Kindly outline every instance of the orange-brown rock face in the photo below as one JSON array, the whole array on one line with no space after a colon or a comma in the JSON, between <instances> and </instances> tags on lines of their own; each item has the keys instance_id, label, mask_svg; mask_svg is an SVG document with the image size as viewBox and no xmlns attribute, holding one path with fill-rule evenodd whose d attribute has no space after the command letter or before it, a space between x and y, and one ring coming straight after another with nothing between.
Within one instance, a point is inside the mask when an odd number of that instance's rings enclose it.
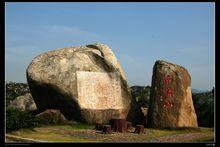
<instances>
[{"instance_id":1,"label":"orange-brown rock face","mask_svg":"<svg viewBox=\"0 0 220 147\"><path fill-rule=\"evenodd\" d=\"M185 127L196 128L198 127L197 122L197 117L194 108L192 98L191 89L190 84L191 86L191 78L188 72L184 67L163 61L158 60L155 64L153 69L152 84L151 90L150 105L147 122L148 127L157 128L178 128Z\"/></svg>"}]
</instances>

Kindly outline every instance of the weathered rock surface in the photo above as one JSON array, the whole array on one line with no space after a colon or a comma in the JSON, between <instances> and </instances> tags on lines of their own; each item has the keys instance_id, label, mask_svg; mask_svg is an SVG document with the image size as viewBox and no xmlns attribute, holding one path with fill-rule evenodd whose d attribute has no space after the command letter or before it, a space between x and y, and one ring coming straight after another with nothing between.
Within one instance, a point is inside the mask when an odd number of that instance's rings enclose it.
<instances>
[{"instance_id":1,"label":"weathered rock surface","mask_svg":"<svg viewBox=\"0 0 220 147\"><path fill-rule=\"evenodd\" d=\"M16 97L9 105L8 108L14 108L18 109L22 111L33 111L37 110L36 104L35 103L30 93L29 93L25 94L26 95Z\"/></svg>"},{"instance_id":2,"label":"weathered rock surface","mask_svg":"<svg viewBox=\"0 0 220 147\"><path fill-rule=\"evenodd\" d=\"M191 86L190 88L191 82L191 78L188 72L184 67L163 61L160 60L155 63L153 70L152 83L151 91L150 104L148 115L147 126L155 128L176 128L187 127L194 128L198 127L197 122L197 117L194 108L192 99Z\"/></svg>"},{"instance_id":3,"label":"weathered rock surface","mask_svg":"<svg viewBox=\"0 0 220 147\"><path fill-rule=\"evenodd\" d=\"M38 119L38 123L43 124L63 124L68 123L68 121L65 117L60 111L61 110L49 109L47 110L36 115L36 116Z\"/></svg>"},{"instance_id":4,"label":"weathered rock surface","mask_svg":"<svg viewBox=\"0 0 220 147\"><path fill-rule=\"evenodd\" d=\"M131 103L131 95L123 69L117 60L114 54L108 46L103 44L91 44L91 45L71 47L64 48L51 51L41 54L33 59L27 69L27 78L30 90L40 112L50 108L62 110L61 111L67 119L73 119L77 121L82 121L92 123L99 121L107 124L112 117L126 117L129 111Z\"/></svg>"}]
</instances>

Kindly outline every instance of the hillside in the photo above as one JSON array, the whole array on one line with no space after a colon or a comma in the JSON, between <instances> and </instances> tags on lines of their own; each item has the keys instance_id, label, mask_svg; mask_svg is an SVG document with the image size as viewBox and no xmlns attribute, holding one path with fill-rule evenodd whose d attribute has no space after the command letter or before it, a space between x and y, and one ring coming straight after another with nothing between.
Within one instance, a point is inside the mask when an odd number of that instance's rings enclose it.
<instances>
[{"instance_id":1,"label":"hillside","mask_svg":"<svg viewBox=\"0 0 220 147\"><path fill-rule=\"evenodd\" d=\"M208 92L202 93L194 93L192 94L193 100L194 105L197 116L197 118L199 126L213 127L214 125L214 96L212 91Z\"/></svg>"},{"instance_id":2,"label":"hillside","mask_svg":"<svg viewBox=\"0 0 220 147\"><path fill-rule=\"evenodd\" d=\"M6 94L5 92L6 100L6 105L7 107L9 103L17 97L23 95L27 94L25 93L30 93L30 91L27 83L22 83L10 82L6 82L5 86Z\"/></svg>"},{"instance_id":3,"label":"hillside","mask_svg":"<svg viewBox=\"0 0 220 147\"><path fill-rule=\"evenodd\" d=\"M132 86L131 89L133 95L137 102L139 107L148 107L150 98L150 86Z\"/></svg>"}]
</instances>

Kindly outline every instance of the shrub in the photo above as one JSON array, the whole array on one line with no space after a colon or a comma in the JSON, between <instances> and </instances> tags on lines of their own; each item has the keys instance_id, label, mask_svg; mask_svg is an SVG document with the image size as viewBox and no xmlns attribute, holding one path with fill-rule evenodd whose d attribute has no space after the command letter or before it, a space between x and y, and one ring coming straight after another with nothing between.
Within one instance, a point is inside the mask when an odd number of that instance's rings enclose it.
<instances>
[{"instance_id":1,"label":"shrub","mask_svg":"<svg viewBox=\"0 0 220 147\"><path fill-rule=\"evenodd\" d=\"M18 109L11 108L7 108L6 111L6 130L7 132L23 128L32 128L36 126L37 124L37 118L35 116L28 112L18 110Z\"/></svg>"}]
</instances>

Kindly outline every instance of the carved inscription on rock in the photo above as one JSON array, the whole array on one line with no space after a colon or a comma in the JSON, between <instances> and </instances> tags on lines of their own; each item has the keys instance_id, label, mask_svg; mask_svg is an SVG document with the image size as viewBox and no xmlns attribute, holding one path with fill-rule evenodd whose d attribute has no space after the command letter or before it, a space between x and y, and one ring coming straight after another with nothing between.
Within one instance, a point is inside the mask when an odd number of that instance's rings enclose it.
<instances>
[{"instance_id":1,"label":"carved inscription on rock","mask_svg":"<svg viewBox=\"0 0 220 147\"><path fill-rule=\"evenodd\" d=\"M79 104L80 102L82 108L91 109L122 109L123 107L121 92L121 85L120 80L114 72L109 73L93 72L77 71L77 86L78 96Z\"/></svg>"}]
</instances>

